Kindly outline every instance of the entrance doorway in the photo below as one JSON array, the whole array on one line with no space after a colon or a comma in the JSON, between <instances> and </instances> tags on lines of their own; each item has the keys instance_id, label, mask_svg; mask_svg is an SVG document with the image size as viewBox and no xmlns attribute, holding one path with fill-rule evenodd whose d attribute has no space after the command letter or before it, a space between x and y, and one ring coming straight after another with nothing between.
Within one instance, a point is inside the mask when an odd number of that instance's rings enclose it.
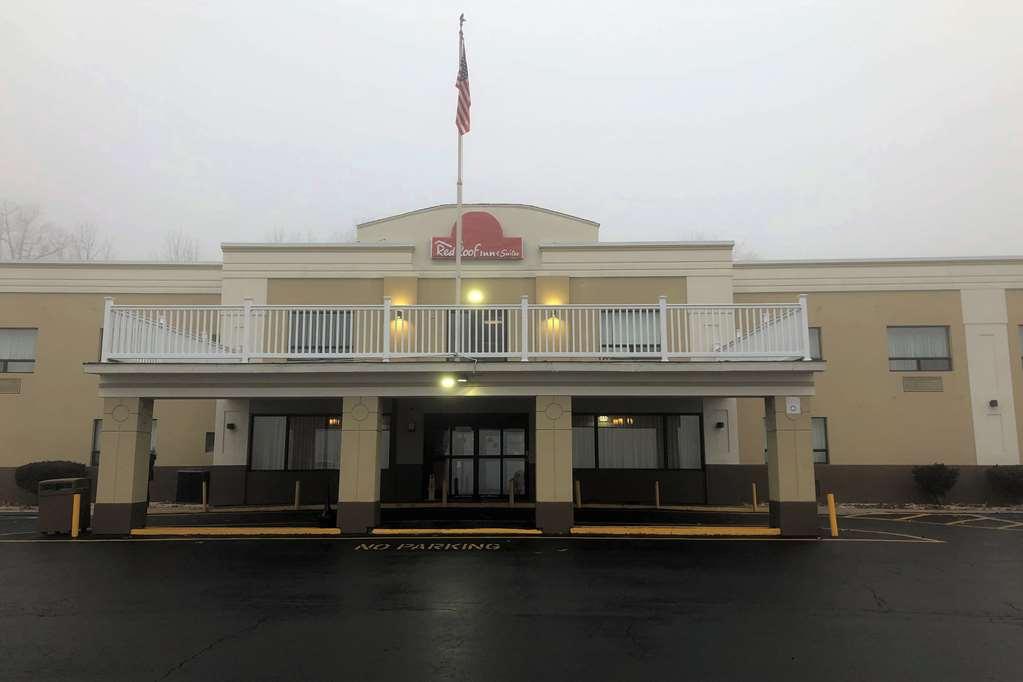
<instances>
[{"instance_id":1,"label":"entrance doorway","mask_svg":"<svg viewBox=\"0 0 1023 682\"><path fill-rule=\"evenodd\" d=\"M518 499L525 498L530 492L528 469L529 429L528 415L503 414L457 415L435 414L426 416L425 453L438 488L446 478L449 499L476 501L506 497L512 489Z\"/></svg>"}]
</instances>

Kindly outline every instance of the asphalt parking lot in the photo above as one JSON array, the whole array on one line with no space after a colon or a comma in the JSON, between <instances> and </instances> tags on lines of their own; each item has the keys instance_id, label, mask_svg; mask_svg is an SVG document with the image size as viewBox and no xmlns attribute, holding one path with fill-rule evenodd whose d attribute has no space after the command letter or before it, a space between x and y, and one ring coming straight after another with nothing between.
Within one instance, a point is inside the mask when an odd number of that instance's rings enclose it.
<instances>
[{"instance_id":1,"label":"asphalt parking lot","mask_svg":"<svg viewBox=\"0 0 1023 682\"><path fill-rule=\"evenodd\" d=\"M618 680L663 678L703 680L799 679L858 680L1020 680L1023 676L1023 530L846 517L838 540L494 538L146 539L76 542L35 539L26 515L0 515L0 679L71 679Z\"/></svg>"}]
</instances>

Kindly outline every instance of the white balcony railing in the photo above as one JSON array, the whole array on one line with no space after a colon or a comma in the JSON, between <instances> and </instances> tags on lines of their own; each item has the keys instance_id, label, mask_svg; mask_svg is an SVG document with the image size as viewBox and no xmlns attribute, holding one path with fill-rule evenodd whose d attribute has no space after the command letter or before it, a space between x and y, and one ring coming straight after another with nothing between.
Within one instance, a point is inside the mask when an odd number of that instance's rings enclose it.
<instances>
[{"instance_id":1,"label":"white balcony railing","mask_svg":"<svg viewBox=\"0 0 1023 682\"><path fill-rule=\"evenodd\" d=\"M328 306L255 305L248 301L243 305L117 306L108 298L104 313L102 361L155 362L246 362L258 359L311 360L387 360L402 358L460 358L538 360L574 359L809 360L809 339L805 295L798 304L713 305L668 304L663 296L656 305L536 305L523 298L519 305L446 306L434 305L394 305L387 299L380 305Z\"/></svg>"}]
</instances>

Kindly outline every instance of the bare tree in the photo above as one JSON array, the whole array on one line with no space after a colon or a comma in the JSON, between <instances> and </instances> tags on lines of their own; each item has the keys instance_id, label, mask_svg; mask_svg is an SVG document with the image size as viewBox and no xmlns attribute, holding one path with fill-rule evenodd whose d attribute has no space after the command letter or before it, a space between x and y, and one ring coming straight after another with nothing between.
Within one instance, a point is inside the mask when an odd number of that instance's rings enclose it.
<instances>
[{"instance_id":1,"label":"bare tree","mask_svg":"<svg viewBox=\"0 0 1023 682\"><path fill-rule=\"evenodd\" d=\"M0 204L0 260L41 260L61 257L67 241L67 236L62 230L42 218L42 213L38 207L20 204L3 200Z\"/></svg>"},{"instance_id":2,"label":"bare tree","mask_svg":"<svg viewBox=\"0 0 1023 682\"><path fill-rule=\"evenodd\" d=\"M172 262L198 262L200 249L198 240L190 236L183 229L179 229L168 231L165 235L161 248L155 256L156 260Z\"/></svg>"},{"instance_id":3,"label":"bare tree","mask_svg":"<svg viewBox=\"0 0 1023 682\"><path fill-rule=\"evenodd\" d=\"M110 238L102 235L95 226L89 223L80 223L76 229L67 235L65 248L62 255L66 259L83 261L110 260L113 256L113 246Z\"/></svg>"}]
</instances>

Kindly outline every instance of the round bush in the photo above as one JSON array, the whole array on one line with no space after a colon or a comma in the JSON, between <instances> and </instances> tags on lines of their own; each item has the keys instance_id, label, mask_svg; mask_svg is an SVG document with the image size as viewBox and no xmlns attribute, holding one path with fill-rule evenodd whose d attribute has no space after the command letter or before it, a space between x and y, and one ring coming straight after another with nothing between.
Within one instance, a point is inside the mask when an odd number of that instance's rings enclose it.
<instances>
[{"instance_id":1,"label":"round bush","mask_svg":"<svg viewBox=\"0 0 1023 682\"><path fill-rule=\"evenodd\" d=\"M942 504L948 493L957 482L960 472L957 467L951 467L941 463L917 466L913 467L913 478L920 489L935 503Z\"/></svg>"},{"instance_id":2,"label":"round bush","mask_svg":"<svg viewBox=\"0 0 1023 682\"><path fill-rule=\"evenodd\" d=\"M1005 497L1014 502L1023 499L1023 466L1017 465L1000 466L996 465L986 471L989 481L993 488Z\"/></svg>"},{"instance_id":3,"label":"round bush","mask_svg":"<svg viewBox=\"0 0 1023 682\"><path fill-rule=\"evenodd\" d=\"M42 461L25 464L15 469L15 480L18 487L32 494L38 494L38 485L40 481L63 478L88 477L88 469L83 463L68 461Z\"/></svg>"}]
</instances>

